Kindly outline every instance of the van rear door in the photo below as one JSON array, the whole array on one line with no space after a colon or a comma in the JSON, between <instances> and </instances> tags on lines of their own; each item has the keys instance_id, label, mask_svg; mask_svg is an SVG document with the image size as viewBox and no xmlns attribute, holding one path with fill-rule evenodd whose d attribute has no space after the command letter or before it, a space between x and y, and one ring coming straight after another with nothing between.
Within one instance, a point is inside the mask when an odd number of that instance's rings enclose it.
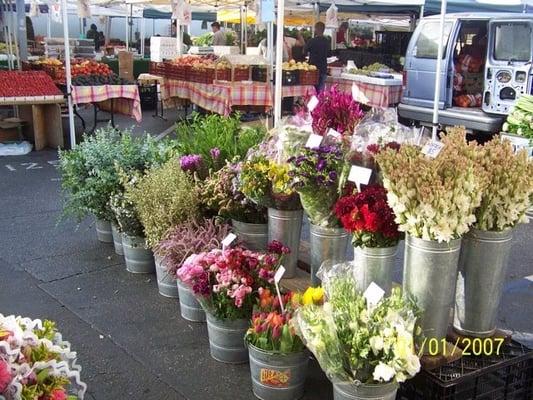
<instances>
[{"instance_id":1,"label":"van rear door","mask_svg":"<svg viewBox=\"0 0 533 400\"><path fill-rule=\"evenodd\" d=\"M440 21L437 19L429 19L421 21L408 46L406 57L405 76L407 81L403 95L402 102L406 104L423 107L432 108L434 99L437 61L438 44L440 37ZM454 46L448 46L450 34L455 31L456 21L450 20L446 20L444 30L444 48L443 57L439 57L442 66L439 108L442 109L447 105L451 105L451 97L449 99L447 87L452 85L447 76L452 76L450 71L451 65L450 61Z\"/></svg>"},{"instance_id":2,"label":"van rear door","mask_svg":"<svg viewBox=\"0 0 533 400\"><path fill-rule=\"evenodd\" d=\"M533 19L517 15L517 19L501 18L490 19L489 30L488 55L485 70L485 79L483 103L482 107L485 112L506 115L519 97L526 93L531 94L531 63L533 59Z\"/></svg>"}]
</instances>

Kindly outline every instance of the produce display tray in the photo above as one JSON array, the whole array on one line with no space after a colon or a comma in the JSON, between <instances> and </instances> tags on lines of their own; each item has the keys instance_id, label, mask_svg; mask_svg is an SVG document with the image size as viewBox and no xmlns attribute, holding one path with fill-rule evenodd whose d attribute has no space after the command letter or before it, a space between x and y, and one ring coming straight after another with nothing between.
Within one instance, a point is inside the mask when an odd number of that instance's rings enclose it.
<instances>
[{"instance_id":1,"label":"produce display tray","mask_svg":"<svg viewBox=\"0 0 533 400\"><path fill-rule=\"evenodd\" d=\"M49 96L32 96L4 97L0 97L0 105L19 105L24 104L28 105L35 104L56 104L63 103L65 100L63 95L53 95Z\"/></svg>"},{"instance_id":2,"label":"produce display tray","mask_svg":"<svg viewBox=\"0 0 533 400\"><path fill-rule=\"evenodd\" d=\"M347 73L343 73L339 76L343 79L359 82L377 85L384 86L400 86L403 84L401 79L397 78L390 78L390 79L360 75Z\"/></svg>"}]
</instances>

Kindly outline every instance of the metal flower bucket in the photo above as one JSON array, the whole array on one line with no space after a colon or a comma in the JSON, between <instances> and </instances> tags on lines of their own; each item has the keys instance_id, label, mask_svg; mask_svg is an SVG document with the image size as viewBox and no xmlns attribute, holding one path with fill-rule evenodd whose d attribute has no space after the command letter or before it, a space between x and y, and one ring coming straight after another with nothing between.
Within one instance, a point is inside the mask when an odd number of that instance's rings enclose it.
<instances>
[{"instance_id":1,"label":"metal flower bucket","mask_svg":"<svg viewBox=\"0 0 533 400\"><path fill-rule=\"evenodd\" d=\"M362 384L358 385L346 382L346 383L333 383L334 396L334 400L395 400L398 388L398 384L394 382L379 384Z\"/></svg>"},{"instance_id":2,"label":"metal flower bucket","mask_svg":"<svg viewBox=\"0 0 533 400\"><path fill-rule=\"evenodd\" d=\"M224 363L239 364L248 362L248 350L245 345L244 338L246 332L249 326L249 320L245 319L231 320L221 320L206 312L207 320L207 325L211 356L216 360Z\"/></svg>"},{"instance_id":3,"label":"metal flower bucket","mask_svg":"<svg viewBox=\"0 0 533 400\"><path fill-rule=\"evenodd\" d=\"M96 228L97 237L98 241L106 243L113 243L113 239L112 232L111 223L107 221L99 219L97 219L95 224Z\"/></svg>"},{"instance_id":4,"label":"metal flower bucket","mask_svg":"<svg viewBox=\"0 0 533 400\"><path fill-rule=\"evenodd\" d=\"M296 271L298 259L302 221L303 215L303 210L288 211L268 208L268 242L275 240L280 242L284 245L290 248L291 252L283 256L283 264L286 269L284 277L291 278L296 275Z\"/></svg>"},{"instance_id":5,"label":"metal flower bucket","mask_svg":"<svg viewBox=\"0 0 533 400\"><path fill-rule=\"evenodd\" d=\"M232 230L243 243L244 247L250 250L258 251L262 250L266 250L268 242L268 224L258 224L246 223L235 220L232 220Z\"/></svg>"},{"instance_id":6,"label":"metal flower bucket","mask_svg":"<svg viewBox=\"0 0 533 400\"><path fill-rule=\"evenodd\" d=\"M501 298L509 256L512 245L512 230L510 229L499 232L485 231L473 229L463 238L459 263L459 271L457 280L454 322L454 329L460 333L471 336L484 337L491 336L496 329L496 319Z\"/></svg>"},{"instance_id":7,"label":"metal flower bucket","mask_svg":"<svg viewBox=\"0 0 533 400\"><path fill-rule=\"evenodd\" d=\"M168 272L166 267L161 256L154 256L156 273L158 287L159 293L163 296L171 298L178 298L178 287L176 284L176 280L175 276Z\"/></svg>"},{"instance_id":8,"label":"metal flower bucket","mask_svg":"<svg viewBox=\"0 0 533 400\"><path fill-rule=\"evenodd\" d=\"M124 255L122 244L122 235L115 224L111 224L112 233L112 237L115 251L116 254L120 255Z\"/></svg>"},{"instance_id":9,"label":"metal flower bucket","mask_svg":"<svg viewBox=\"0 0 533 400\"><path fill-rule=\"evenodd\" d=\"M124 233L122 235L122 241L126 266L127 271L133 273L153 273L155 268L153 253L146 245L145 238L142 237L130 236Z\"/></svg>"},{"instance_id":10,"label":"metal flower bucket","mask_svg":"<svg viewBox=\"0 0 533 400\"><path fill-rule=\"evenodd\" d=\"M529 208L526 212L526 216L528 217L530 222L533 222L533 206Z\"/></svg>"},{"instance_id":11,"label":"metal flower bucket","mask_svg":"<svg viewBox=\"0 0 533 400\"><path fill-rule=\"evenodd\" d=\"M461 239L452 240L448 243L440 243L436 241L425 240L406 235L405 248L403 282L403 290L415 296L418 306L422 309L421 326L424 334L428 341L433 338L437 339L439 353L443 351L441 339L445 338L450 321L450 312L454 304L458 264L460 252ZM424 351L428 350L427 345Z\"/></svg>"},{"instance_id":12,"label":"metal flower bucket","mask_svg":"<svg viewBox=\"0 0 533 400\"><path fill-rule=\"evenodd\" d=\"M346 254L348 245L350 240L350 234L341 228L330 228L322 227L310 224L310 252L311 282L313 286L319 285L320 281L316 274L323 262L327 260L333 263L342 262L346 260Z\"/></svg>"},{"instance_id":13,"label":"metal flower bucket","mask_svg":"<svg viewBox=\"0 0 533 400\"><path fill-rule=\"evenodd\" d=\"M177 282L178 293L179 293L180 310L182 318L192 322L206 322L206 314L205 312L191 290L178 279Z\"/></svg>"},{"instance_id":14,"label":"metal flower bucket","mask_svg":"<svg viewBox=\"0 0 533 400\"><path fill-rule=\"evenodd\" d=\"M288 354L281 354L264 351L248 343L249 358L253 392L256 397L263 400L293 400L300 399L304 393L304 386L307 374L309 356L309 352L306 350L300 352Z\"/></svg>"},{"instance_id":15,"label":"metal flower bucket","mask_svg":"<svg viewBox=\"0 0 533 400\"><path fill-rule=\"evenodd\" d=\"M393 275L395 264L396 255L398 251L398 245L395 246L382 248L354 247L354 260L358 266L357 273L357 279L360 290L365 291L372 282L379 286L389 295L392 288Z\"/></svg>"}]
</instances>

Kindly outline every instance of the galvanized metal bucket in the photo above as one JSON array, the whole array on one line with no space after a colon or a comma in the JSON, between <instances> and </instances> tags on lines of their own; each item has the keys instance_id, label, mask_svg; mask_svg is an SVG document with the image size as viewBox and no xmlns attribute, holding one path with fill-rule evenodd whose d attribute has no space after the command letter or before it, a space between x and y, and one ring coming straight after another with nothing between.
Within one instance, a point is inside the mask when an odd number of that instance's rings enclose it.
<instances>
[{"instance_id":1,"label":"galvanized metal bucket","mask_svg":"<svg viewBox=\"0 0 533 400\"><path fill-rule=\"evenodd\" d=\"M249 320L245 319L233 320L221 320L206 312L207 320L207 325L211 356L216 360L224 363L239 364L248 362L248 350L245 345L244 338L246 332L249 326Z\"/></svg>"},{"instance_id":2,"label":"galvanized metal bucket","mask_svg":"<svg viewBox=\"0 0 533 400\"><path fill-rule=\"evenodd\" d=\"M484 231L473 229L463 237L459 264L459 271L457 280L454 322L454 329L461 333L470 336L485 337L491 336L496 329L496 319L501 298L512 242L513 231L510 229L500 232Z\"/></svg>"},{"instance_id":3,"label":"galvanized metal bucket","mask_svg":"<svg viewBox=\"0 0 533 400\"><path fill-rule=\"evenodd\" d=\"M232 230L243 243L244 247L250 250L258 251L262 250L266 250L268 242L268 224L258 224L246 223L235 220L232 220Z\"/></svg>"},{"instance_id":4,"label":"galvanized metal bucket","mask_svg":"<svg viewBox=\"0 0 533 400\"><path fill-rule=\"evenodd\" d=\"M290 211L268 208L268 242L275 240L280 242L291 249L290 254L284 255L283 262L286 271L284 277L289 278L296 276L296 271L299 253L300 238L303 214L303 210Z\"/></svg>"},{"instance_id":5,"label":"galvanized metal bucket","mask_svg":"<svg viewBox=\"0 0 533 400\"><path fill-rule=\"evenodd\" d=\"M398 388L398 384L393 382L392 383L374 384L364 384L356 385L352 383L333 383L334 395L334 400L395 400Z\"/></svg>"},{"instance_id":6,"label":"galvanized metal bucket","mask_svg":"<svg viewBox=\"0 0 533 400\"><path fill-rule=\"evenodd\" d=\"M307 374L309 355L307 350L287 355L268 352L262 350L248 343L251 376L253 392L256 397L263 400L293 400L300 399L304 393L304 386Z\"/></svg>"},{"instance_id":7,"label":"galvanized metal bucket","mask_svg":"<svg viewBox=\"0 0 533 400\"><path fill-rule=\"evenodd\" d=\"M422 309L421 326L424 334L428 341L433 338L437 339L439 353L443 351L441 339L445 338L450 321L450 313L454 305L458 263L460 253L461 239L452 240L448 243L440 243L436 241L425 240L406 235L405 246L403 285L404 291L414 295L418 305ZM427 345L423 351L429 350Z\"/></svg>"},{"instance_id":8,"label":"galvanized metal bucket","mask_svg":"<svg viewBox=\"0 0 533 400\"><path fill-rule=\"evenodd\" d=\"M392 288L393 275L395 264L396 255L398 250L397 244L396 246L381 248L354 247L354 260L357 266L357 280L360 291L365 291L372 282L379 286L389 295Z\"/></svg>"},{"instance_id":9,"label":"galvanized metal bucket","mask_svg":"<svg viewBox=\"0 0 533 400\"><path fill-rule=\"evenodd\" d=\"M206 322L206 314L205 312L191 290L178 279L177 281L177 285L179 296L180 306L180 310L182 318L192 322Z\"/></svg>"},{"instance_id":10,"label":"galvanized metal bucket","mask_svg":"<svg viewBox=\"0 0 533 400\"><path fill-rule=\"evenodd\" d=\"M158 286L159 293L163 296L171 298L178 298L178 287L176 283L176 278L168 272L166 266L164 265L162 257L154 255L156 274Z\"/></svg>"},{"instance_id":11,"label":"galvanized metal bucket","mask_svg":"<svg viewBox=\"0 0 533 400\"><path fill-rule=\"evenodd\" d=\"M122 241L126 266L127 271L133 273L153 273L155 268L153 253L146 245L145 238L130 236L122 232Z\"/></svg>"},{"instance_id":12,"label":"galvanized metal bucket","mask_svg":"<svg viewBox=\"0 0 533 400\"><path fill-rule=\"evenodd\" d=\"M350 240L350 234L341 228L332 228L322 227L310 224L310 256L311 278L311 284L314 286L320 284L320 279L315 275L324 261L329 261L333 263L342 262L346 260L346 254L348 245Z\"/></svg>"},{"instance_id":13,"label":"galvanized metal bucket","mask_svg":"<svg viewBox=\"0 0 533 400\"><path fill-rule=\"evenodd\" d=\"M530 222L533 222L533 206L529 208L526 212L526 216L528 217Z\"/></svg>"},{"instance_id":14,"label":"galvanized metal bucket","mask_svg":"<svg viewBox=\"0 0 533 400\"><path fill-rule=\"evenodd\" d=\"M97 237L98 241L106 243L113 243L113 239L112 232L111 223L107 221L103 220L97 219L95 224L96 228Z\"/></svg>"},{"instance_id":15,"label":"galvanized metal bucket","mask_svg":"<svg viewBox=\"0 0 533 400\"><path fill-rule=\"evenodd\" d=\"M113 243L114 245L115 253L119 255L124 255L122 244L122 235L115 224L111 224L112 232Z\"/></svg>"}]
</instances>

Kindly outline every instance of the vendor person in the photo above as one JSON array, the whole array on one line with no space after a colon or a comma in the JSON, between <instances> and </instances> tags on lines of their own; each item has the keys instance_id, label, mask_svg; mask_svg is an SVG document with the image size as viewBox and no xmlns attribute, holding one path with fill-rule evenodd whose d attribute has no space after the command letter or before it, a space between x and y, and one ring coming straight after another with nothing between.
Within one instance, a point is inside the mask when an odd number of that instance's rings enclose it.
<instances>
[{"instance_id":1,"label":"vendor person","mask_svg":"<svg viewBox=\"0 0 533 400\"><path fill-rule=\"evenodd\" d=\"M319 73L319 82L315 87L318 93L323 90L327 76L327 59L331 51L330 40L324 37L325 25L322 21L315 24L315 36L306 43L304 50L304 54L309 54L309 64L316 66Z\"/></svg>"},{"instance_id":2,"label":"vendor person","mask_svg":"<svg viewBox=\"0 0 533 400\"><path fill-rule=\"evenodd\" d=\"M346 45L347 40L346 37L346 33L348 30L349 26L348 22L343 22L338 29L336 36L336 44L339 45Z\"/></svg>"},{"instance_id":3,"label":"vendor person","mask_svg":"<svg viewBox=\"0 0 533 400\"><path fill-rule=\"evenodd\" d=\"M93 23L92 25L91 23L90 29L87 31L86 36L87 39L93 39L95 44L95 48L98 52L100 46L99 43L99 36L97 28L97 26Z\"/></svg>"},{"instance_id":4,"label":"vendor person","mask_svg":"<svg viewBox=\"0 0 533 400\"><path fill-rule=\"evenodd\" d=\"M220 24L216 21L211 24L213 34L214 32L212 45L215 46L225 46L226 44L226 36L224 32L220 30Z\"/></svg>"}]
</instances>

